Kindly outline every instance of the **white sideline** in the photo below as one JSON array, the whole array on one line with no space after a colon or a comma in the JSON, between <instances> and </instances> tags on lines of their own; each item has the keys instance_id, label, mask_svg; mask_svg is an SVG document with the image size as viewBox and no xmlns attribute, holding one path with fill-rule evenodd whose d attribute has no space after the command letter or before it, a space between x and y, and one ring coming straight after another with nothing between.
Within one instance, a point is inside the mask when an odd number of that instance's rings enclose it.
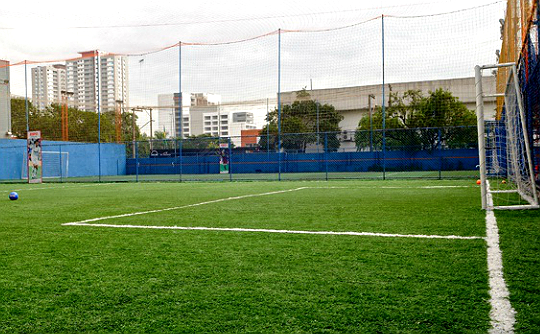
<instances>
[{"instance_id":1,"label":"white sideline","mask_svg":"<svg viewBox=\"0 0 540 334\"><path fill-rule=\"evenodd\" d=\"M292 230L261 229L241 228L229 228L207 227L196 227L174 226L160 226L138 225L127 225L105 224L93 224L87 223L75 222L73 223L66 223L61 225L68 226L106 227L113 228L153 229L180 230L195 230L218 231L247 232L277 233L290 234L304 234L327 235L339 235L362 236L387 237L402 238L413 238L436 239L453 239L466 240L485 239L484 237L472 236L463 236L447 235L449 236L433 235L395 234L364 232L342 231L343 232L327 231L314 231Z\"/></svg>"},{"instance_id":2,"label":"white sideline","mask_svg":"<svg viewBox=\"0 0 540 334\"><path fill-rule=\"evenodd\" d=\"M491 326L489 333L495 334L504 333L514 333L515 316L516 312L513 308L509 300L509 291L506 285L503 275L502 253L499 246L499 236L497 222L493 210L489 209L486 212L486 229L487 257L489 277L491 312L490 310ZM493 207L493 200L488 190L487 195L488 207Z\"/></svg>"}]
</instances>

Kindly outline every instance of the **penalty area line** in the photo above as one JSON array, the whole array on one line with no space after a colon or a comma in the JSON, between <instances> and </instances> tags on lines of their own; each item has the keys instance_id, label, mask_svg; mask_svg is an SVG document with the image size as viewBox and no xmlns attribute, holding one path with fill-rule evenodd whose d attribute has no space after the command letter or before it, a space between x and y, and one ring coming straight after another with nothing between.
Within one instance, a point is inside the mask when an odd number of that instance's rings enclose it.
<instances>
[{"instance_id":1,"label":"penalty area line","mask_svg":"<svg viewBox=\"0 0 540 334\"><path fill-rule=\"evenodd\" d=\"M272 229L233 228L203 227L168 226L136 225L101 224L94 224L79 222L61 224L64 226L80 226L91 227L114 228L139 229L151 229L174 230L191 230L214 231L239 232L279 233L280 234L300 234L323 235L337 235L360 236L382 237L401 238L443 239L472 240L483 240L486 238L477 236L435 235L396 234L365 232L343 231L316 231L294 230Z\"/></svg>"}]
</instances>

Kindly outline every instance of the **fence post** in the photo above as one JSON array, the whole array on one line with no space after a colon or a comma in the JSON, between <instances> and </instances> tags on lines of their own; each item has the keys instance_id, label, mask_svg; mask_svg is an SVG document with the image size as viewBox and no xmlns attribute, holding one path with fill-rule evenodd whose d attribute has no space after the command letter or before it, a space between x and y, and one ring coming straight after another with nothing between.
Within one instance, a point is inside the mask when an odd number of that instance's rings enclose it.
<instances>
[{"instance_id":1,"label":"fence post","mask_svg":"<svg viewBox=\"0 0 540 334\"><path fill-rule=\"evenodd\" d=\"M229 181L233 182L232 181L232 156L231 141L231 137L229 137L228 140L228 152L229 158L228 162L229 176Z\"/></svg>"},{"instance_id":2,"label":"fence post","mask_svg":"<svg viewBox=\"0 0 540 334\"><path fill-rule=\"evenodd\" d=\"M281 29L278 29L278 180L281 181Z\"/></svg>"},{"instance_id":3,"label":"fence post","mask_svg":"<svg viewBox=\"0 0 540 334\"><path fill-rule=\"evenodd\" d=\"M325 165L325 180L328 181L328 134L329 133L325 132L325 139L324 143L325 147L324 147Z\"/></svg>"},{"instance_id":4,"label":"fence post","mask_svg":"<svg viewBox=\"0 0 540 334\"><path fill-rule=\"evenodd\" d=\"M382 45L382 148L383 180L387 179L386 178L386 125L385 100L385 41L384 36L385 38L384 31L384 15L381 15L381 23Z\"/></svg>"},{"instance_id":5,"label":"fence post","mask_svg":"<svg viewBox=\"0 0 540 334\"><path fill-rule=\"evenodd\" d=\"M62 144L60 144L59 147L59 153L60 173L60 181L62 184L63 180L63 176L62 159Z\"/></svg>"},{"instance_id":6,"label":"fence post","mask_svg":"<svg viewBox=\"0 0 540 334\"><path fill-rule=\"evenodd\" d=\"M437 148L438 146L439 160L439 178L437 179L441 180L442 178L443 159L442 152L442 146L441 139L442 137L441 132L441 128L438 128L438 143Z\"/></svg>"},{"instance_id":7,"label":"fence post","mask_svg":"<svg viewBox=\"0 0 540 334\"><path fill-rule=\"evenodd\" d=\"M136 182L140 181L139 180L139 163L138 146L138 142L135 142L135 160L136 178Z\"/></svg>"},{"instance_id":8,"label":"fence post","mask_svg":"<svg viewBox=\"0 0 540 334\"><path fill-rule=\"evenodd\" d=\"M183 180L183 139L184 138L180 137L179 144L179 162L180 178L180 182L184 181Z\"/></svg>"}]
</instances>

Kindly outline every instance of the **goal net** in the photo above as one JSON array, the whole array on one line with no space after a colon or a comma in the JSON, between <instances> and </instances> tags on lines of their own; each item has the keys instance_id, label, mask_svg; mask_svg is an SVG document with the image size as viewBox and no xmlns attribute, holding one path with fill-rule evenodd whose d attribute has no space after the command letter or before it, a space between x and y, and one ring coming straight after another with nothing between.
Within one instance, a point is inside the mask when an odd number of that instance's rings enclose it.
<instances>
[{"instance_id":1,"label":"goal net","mask_svg":"<svg viewBox=\"0 0 540 334\"><path fill-rule=\"evenodd\" d=\"M51 151L42 151L42 162L43 178L67 178L69 175L69 152ZM28 170L27 163L28 165L26 154L23 158L22 166L21 179L28 179Z\"/></svg>"},{"instance_id":2,"label":"goal net","mask_svg":"<svg viewBox=\"0 0 540 334\"><path fill-rule=\"evenodd\" d=\"M479 141L480 174L482 195L482 205L484 209L523 209L538 208L538 195L534 179L530 144L516 69L515 64L501 64L489 66L477 67L476 79L477 101L477 110ZM509 71L508 80L503 93L494 94L504 99L504 104L501 112L491 119L486 119L483 107L483 98L488 97L483 92L481 70L497 67L501 70Z\"/></svg>"}]
</instances>

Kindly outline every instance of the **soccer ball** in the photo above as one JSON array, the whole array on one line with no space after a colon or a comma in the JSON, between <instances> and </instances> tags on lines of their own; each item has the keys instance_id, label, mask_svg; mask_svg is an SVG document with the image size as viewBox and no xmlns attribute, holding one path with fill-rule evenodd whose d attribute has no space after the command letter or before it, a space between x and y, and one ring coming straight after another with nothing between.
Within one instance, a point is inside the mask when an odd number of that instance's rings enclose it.
<instances>
[{"instance_id":1,"label":"soccer ball","mask_svg":"<svg viewBox=\"0 0 540 334\"><path fill-rule=\"evenodd\" d=\"M502 184L506 184L508 182L506 180L502 180L501 182Z\"/></svg>"},{"instance_id":2,"label":"soccer ball","mask_svg":"<svg viewBox=\"0 0 540 334\"><path fill-rule=\"evenodd\" d=\"M481 184L481 180L479 178L476 182L477 185L480 185Z\"/></svg>"},{"instance_id":3,"label":"soccer ball","mask_svg":"<svg viewBox=\"0 0 540 334\"><path fill-rule=\"evenodd\" d=\"M17 200L18 198L18 193L16 192L11 192L9 195L9 199L12 200Z\"/></svg>"}]
</instances>

